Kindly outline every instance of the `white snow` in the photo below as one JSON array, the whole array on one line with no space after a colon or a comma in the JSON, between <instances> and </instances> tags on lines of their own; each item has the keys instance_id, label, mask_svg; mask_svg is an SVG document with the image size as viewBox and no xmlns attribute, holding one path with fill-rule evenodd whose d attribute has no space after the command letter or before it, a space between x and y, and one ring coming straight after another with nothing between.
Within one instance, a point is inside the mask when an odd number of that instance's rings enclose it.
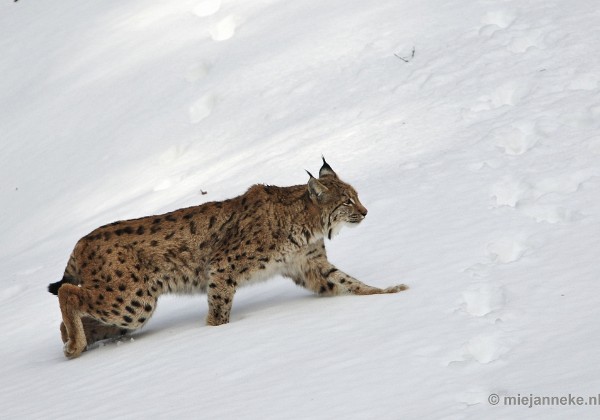
<instances>
[{"instance_id":1,"label":"white snow","mask_svg":"<svg viewBox=\"0 0 600 420\"><path fill-rule=\"evenodd\" d=\"M80 1L41 2L23 0L0 3L0 321L2 325L0 414L5 419L68 418L429 419L597 419L599 406L505 406L504 396L597 396L600 392L600 247L600 7L592 0L473 1L419 0L368 2L358 0L286 1L282 0ZM101 224L236 196L255 183L291 185L308 181L304 169L318 171L321 153L343 178L355 186L370 213L358 229L347 229L327 245L331 260L343 270L379 288L405 282L411 289L398 295L319 298L279 277L237 292L230 325L205 327L206 297L164 297L148 327L118 342L99 343L76 360L65 360L58 328L61 318L57 300L45 290L48 283L59 280L76 240ZM491 394L499 395L499 405L488 403Z\"/></svg>"}]
</instances>

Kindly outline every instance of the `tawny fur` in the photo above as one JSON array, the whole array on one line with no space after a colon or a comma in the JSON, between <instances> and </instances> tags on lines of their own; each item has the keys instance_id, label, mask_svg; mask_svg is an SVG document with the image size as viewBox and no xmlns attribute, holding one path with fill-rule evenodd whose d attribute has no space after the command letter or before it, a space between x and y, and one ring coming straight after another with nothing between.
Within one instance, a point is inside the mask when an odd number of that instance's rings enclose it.
<instances>
[{"instance_id":1,"label":"tawny fur","mask_svg":"<svg viewBox=\"0 0 600 420\"><path fill-rule=\"evenodd\" d=\"M402 285L381 289L367 285L337 269L327 259L323 237L331 237L345 224L357 224L368 214L353 188L339 179L325 160L318 179L311 176L308 185L285 187L255 185L241 196L221 202L212 202L160 215L118 222L98 228L78 241L70 258L62 280L50 286L50 290L58 294L63 320L61 331L65 355L70 358L78 357L92 342L118 336L141 327L148 321L156 308L158 297L164 293L207 293L209 306L207 322L210 326L228 323L235 290L240 286L277 275L289 277L297 284L321 295L357 294L362 295L399 292L408 288Z\"/></svg>"}]
</instances>

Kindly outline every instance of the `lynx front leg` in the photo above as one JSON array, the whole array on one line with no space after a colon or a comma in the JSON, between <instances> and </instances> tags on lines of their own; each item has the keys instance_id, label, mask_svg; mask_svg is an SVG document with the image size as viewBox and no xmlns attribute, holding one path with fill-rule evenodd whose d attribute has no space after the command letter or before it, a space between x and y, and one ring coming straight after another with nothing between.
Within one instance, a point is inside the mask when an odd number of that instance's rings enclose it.
<instances>
[{"instance_id":1,"label":"lynx front leg","mask_svg":"<svg viewBox=\"0 0 600 420\"><path fill-rule=\"evenodd\" d=\"M209 281L207 290L209 309L207 319L207 325L216 326L228 323L232 306L234 296L237 285L236 281L230 278L214 278Z\"/></svg>"},{"instance_id":2,"label":"lynx front leg","mask_svg":"<svg viewBox=\"0 0 600 420\"><path fill-rule=\"evenodd\" d=\"M325 259L308 261L307 266L303 271L292 277L296 283L317 293L323 295L333 295L348 294L365 295L395 293L408 289L406 285L402 284L383 289L370 286L343 272L334 266Z\"/></svg>"}]
</instances>

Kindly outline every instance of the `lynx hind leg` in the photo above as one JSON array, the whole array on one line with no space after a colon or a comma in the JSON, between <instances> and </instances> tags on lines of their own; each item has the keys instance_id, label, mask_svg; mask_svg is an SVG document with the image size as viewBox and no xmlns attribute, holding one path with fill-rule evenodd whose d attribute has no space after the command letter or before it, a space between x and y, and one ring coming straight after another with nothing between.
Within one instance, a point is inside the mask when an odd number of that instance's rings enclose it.
<instances>
[{"instance_id":1,"label":"lynx hind leg","mask_svg":"<svg viewBox=\"0 0 600 420\"><path fill-rule=\"evenodd\" d=\"M105 324L95 319L88 313L90 305L89 302L94 298L94 293L80 287L70 284L63 284L58 291L59 302L62 314L63 320L60 327L61 337L64 344L64 353L66 357L71 358L78 357L86 348L90 344L102 339L118 337L126 333L127 329Z\"/></svg>"},{"instance_id":2,"label":"lynx hind leg","mask_svg":"<svg viewBox=\"0 0 600 420\"><path fill-rule=\"evenodd\" d=\"M63 284L58 291L59 302L63 319L61 326L61 333L64 343L64 353L66 357L71 358L78 357L86 348L87 342L81 317L81 310L84 299L84 292L80 287L69 284Z\"/></svg>"},{"instance_id":3,"label":"lynx hind leg","mask_svg":"<svg viewBox=\"0 0 600 420\"><path fill-rule=\"evenodd\" d=\"M87 344L88 346L98 341L109 339L117 338L127 334L130 330L111 325L107 325L93 318L87 317L83 317L82 321Z\"/></svg>"},{"instance_id":4,"label":"lynx hind leg","mask_svg":"<svg viewBox=\"0 0 600 420\"><path fill-rule=\"evenodd\" d=\"M96 342L107 339L111 339L121 337L129 332L130 330L110 325L106 325L101 322L89 317L83 317L82 321L86 342L88 346ZM60 329L62 342L64 343L68 342L68 334L64 322L61 322Z\"/></svg>"}]
</instances>

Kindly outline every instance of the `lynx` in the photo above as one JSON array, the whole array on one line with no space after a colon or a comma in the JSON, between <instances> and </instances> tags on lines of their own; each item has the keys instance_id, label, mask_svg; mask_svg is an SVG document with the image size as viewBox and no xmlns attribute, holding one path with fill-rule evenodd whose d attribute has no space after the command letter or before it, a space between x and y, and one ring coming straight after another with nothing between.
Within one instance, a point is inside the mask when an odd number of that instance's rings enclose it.
<instances>
[{"instance_id":1,"label":"lynx","mask_svg":"<svg viewBox=\"0 0 600 420\"><path fill-rule=\"evenodd\" d=\"M241 196L220 202L212 202L159 215L117 222L98 228L78 241L70 257L62 279L48 286L49 291L58 296L63 321L60 328L66 358L77 358L88 345L103 339L116 337L143 326L155 311L159 296L164 293L206 293L208 298L207 324L214 326L228 323L235 292L238 287L279 275L290 278L297 284L321 295L397 293L408 288L403 284L383 289L367 285L341 271L328 261L323 238L331 239L344 225L356 225L366 217L368 211L361 203L353 187L342 181L324 159L318 179L309 174L308 184L286 187L255 185Z\"/></svg>"}]
</instances>

